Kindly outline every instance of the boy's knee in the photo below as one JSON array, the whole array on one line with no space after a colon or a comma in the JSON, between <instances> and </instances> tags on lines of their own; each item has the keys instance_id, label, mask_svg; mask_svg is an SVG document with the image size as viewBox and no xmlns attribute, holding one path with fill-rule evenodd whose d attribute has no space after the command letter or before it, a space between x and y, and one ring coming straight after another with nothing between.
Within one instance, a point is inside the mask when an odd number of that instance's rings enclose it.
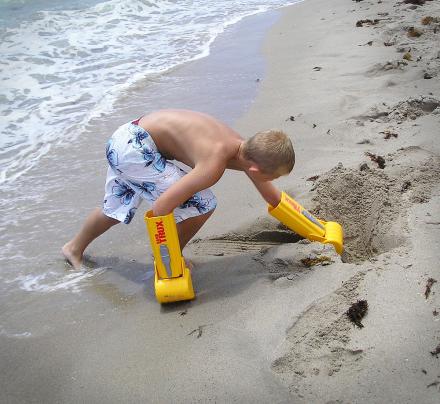
<instances>
[{"instance_id":1,"label":"boy's knee","mask_svg":"<svg viewBox=\"0 0 440 404\"><path fill-rule=\"evenodd\" d=\"M102 208L96 208L96 210L95 210L98 215L100 215L102 221L106 222L109 226L113 226L117 224L121 223L121 221L105 213Z\"/></svg>"},{"instance_id":2,"label":"boy's knee","mask_svg":"<svg viewBox=\"0 0 440 404\"><path fill-rule=\"evenodd\" d=\"M209 218L214 212L216 208L215 205L213 208L204 214L202 215L207 217Z\"/></svg>"}]
</instances>

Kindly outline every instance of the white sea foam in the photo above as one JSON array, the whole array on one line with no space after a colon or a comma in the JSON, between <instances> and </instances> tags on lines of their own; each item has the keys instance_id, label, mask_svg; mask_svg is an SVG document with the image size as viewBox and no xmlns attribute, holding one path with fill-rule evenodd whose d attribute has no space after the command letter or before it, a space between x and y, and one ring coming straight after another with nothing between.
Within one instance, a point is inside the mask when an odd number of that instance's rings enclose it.
<instances>
[{"instance_id":1,"label":"white sea foam","mask_svg":"<svg viewBox=\"0 0 440 404\"><path fill-rule=\"evenodd\" d=\"M63 290L75 293L80 293L87 284L86 281L103 273L110 268L104 267L99 267L92 269L85 269L81 271L75 271L64 275L57 272L51 271L40 274L31 274L21 275L9 280L3 280L4 283L8 285L17 285L19 289L28 292L45 293L49 293ZM141 279L144 282L154 277L154 270L150 270L145 272Z\"/></svg>"},{"instance_id":2,"label":"white sea foam","mask_svg":"<svg viewBox=\"0 0 440 404\"><path fill-rule=\"evenodd\" d=\"M28 338L32 336L32 333L30 332L14 333L8 332L3 329L0 329L0 336L4 336L8 338L17 338L19 339L24 338Z\"/></svg>"},{"instance_id":3,"label":"white sea foam","mask_svg":"<svg viewBox=\"0 0 440 404\"><path fill-rule=\"evenodd\" d=\"M97 275L105 271L108 268L102 267L91 270L76 271L60 277L60 273L48 272L41 274L33 274L21 275L10 281L5 283L14 283L18 284L19 289L29 292L38 292L45 293L63 290L68 290L72 292L81 292L84 281Z\"/></svg>"},{"instance_id":4,"label":"white sea foam","mask_svg":"<svg viewBox=\"0 0 440 404\"><path fill-rule=\"evenodd\" d=\"M228 26L250 15L288 4L281 0L247 0L235 1L223 0L214 2L174 0L108 0L84 9L42 11L15 27L9 27L0 31L0 52L2 56L0 63L0 184L8 184L35 166L53 145L74 141L80 134L82 129L92 118L110 111L115 101L137 82L152 74L158 74L185 62L209 55L210 44Z\"/></svg>"}]
</instances>

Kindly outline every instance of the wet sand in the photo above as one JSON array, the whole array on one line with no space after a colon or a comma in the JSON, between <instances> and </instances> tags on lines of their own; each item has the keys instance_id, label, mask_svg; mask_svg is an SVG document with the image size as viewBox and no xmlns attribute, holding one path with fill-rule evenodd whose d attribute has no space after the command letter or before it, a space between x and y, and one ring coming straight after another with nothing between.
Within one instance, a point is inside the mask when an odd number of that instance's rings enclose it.
<instances>
[{"instance_id":1,"label":"wet sand","mask_svg":"<svg viewBox=\"0 0 440 404\"><path fill-rule=\"evenodd\" d=\"M439 324L440 301L438 292L439 268L439 148L437 138L440 118L439 53L440 22L420 23L424 16L440 17L440 6L432 0L421 6L394 2L308 0L285 10L264 41L263 50L269 70L258 83L258 94L250 109L233 126L246 136L256 131L276 127L284 129L293 139L298 160L292 174L276 183L321 218L339 221L345 229L346 250L341 259L330 247L305 241L288 234L267 216L265 203L242 174L230 173L214 187L220 203L215 214L186 252L196 266L193 277L197 300L163 307L155 302L143 224L139 216L130 226L120 226L92 245L89 252L96 264L92 271L82 274L66 272L65 283L72 279L74 287L24 293L5 304L0 339L1 384L0 397L4 402L177 402L376 403L438 403L440 392L439 358L432 354L440 343ZM99 199L105 170L96 151L77 145L65 157L81 153L72 166L74 170L94 169L98 174L87 182L86 197L79 202L71 196L85 189L80 180L73 182L65 195L54 191L50 196L56 205L68 197L65 215L74 219L61 228L67 238ZM346 311L359 300L367 300L368 310L359 327L350 321ZM54 252L59 240L54 238L50 267L54 271L67 271ZM422 31L421 36L409 36L410 26ZM48 254L34 246L34 255L42 262L40 255ZM307 259L321 259L321 264L307 266ZM47 221L48 229L62 225ZM60 167L66 162L61 152Z\"/></svg>"}]
</instances>

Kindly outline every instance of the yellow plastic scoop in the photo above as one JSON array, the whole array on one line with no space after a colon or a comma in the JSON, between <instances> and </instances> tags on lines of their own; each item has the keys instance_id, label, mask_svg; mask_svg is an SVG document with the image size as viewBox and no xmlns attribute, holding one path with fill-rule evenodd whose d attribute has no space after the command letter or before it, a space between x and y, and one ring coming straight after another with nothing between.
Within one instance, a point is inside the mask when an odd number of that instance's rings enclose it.
<instances>
[{"instance_id":1,"label":"yellow plastic scoop","mask_svg":"<svg viewBox=\"0 0 440 404\"><path fill-rule=\"evenodd\" d=\"M151 210L146 212L144 218L149 236L154 257L155 279L155 292L157 300L161 303L167 303L185 300L190 300L195 298L190 271L186 264L181 252L176 225L173 213L163 216L154 216Z\"/></svg>"},{"instance_id":2,"label":"yellow plastic scoop","mask_svg":"<svg viewBox=\"0 0 440 404\"><path fill-rule=\"evenodd\" d=\"M301 236L313 241L317 241L326 244L332 244L339 255L343 253L343 230L340 224L336 222L326 222L316 218L292 198L282 191L281 202L275 207L268 205L268 212L282 223Z\"/></svg>"}]
</instances>

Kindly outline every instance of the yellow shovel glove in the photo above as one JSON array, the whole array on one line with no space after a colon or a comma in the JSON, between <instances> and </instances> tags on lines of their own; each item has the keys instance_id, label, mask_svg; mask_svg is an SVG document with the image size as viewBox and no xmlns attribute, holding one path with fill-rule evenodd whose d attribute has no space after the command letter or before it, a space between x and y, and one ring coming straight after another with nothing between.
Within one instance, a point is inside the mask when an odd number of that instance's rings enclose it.
<instances>
[{"instance_id":1,"label":"yellow shovel glove","mask_svg":"<svg viewBox=\"0 0 440 404\"><path fill-rule=\"evenodd\" d=\"M327 244L332 244L338 254L342 254L343 250L343 231L341 225L335 222L326 222L316 218L292 198L284 192L282 192L280 203L275 207L268 205L268 212L286 226L299 235L312 241L316 241Z\"/></svg>"}]
</instances>

